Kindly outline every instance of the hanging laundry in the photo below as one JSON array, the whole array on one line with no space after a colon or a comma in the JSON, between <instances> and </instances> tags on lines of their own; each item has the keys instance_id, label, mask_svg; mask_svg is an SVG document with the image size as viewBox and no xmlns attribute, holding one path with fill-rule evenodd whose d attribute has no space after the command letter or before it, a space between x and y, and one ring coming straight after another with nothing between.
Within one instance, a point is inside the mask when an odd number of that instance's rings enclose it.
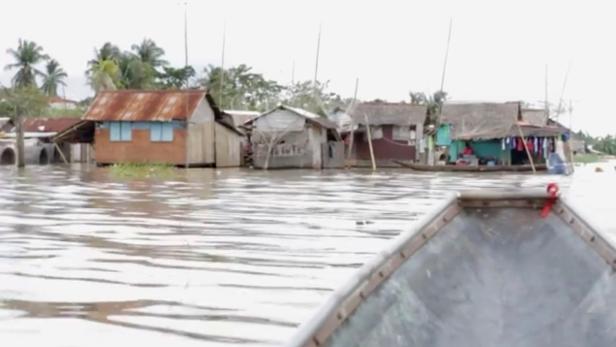
<instances>
[{"instance_id":1,"label":"hanging laundry","mask_svg":"<svg viewBox=\"0 0 616 347\"><path fill-rule=\"evenodd\" d=\"M534 150L535 154L538 153L538 138L534 138Z\"/></svg>"},{"instance_id":2,"label":"hanging laundry","mask_svg":"<svg viewBox=\"0 0 616 347\"><path fill-rule=\"evenodd\" d=\"M524 146L522 140L520 138L516 138L516 147L517 151L524 151Z\"/></svg>"},{"instance_id":3,"label":"hanging laundry","mask_svg":"<svg viewBox=\"0 0 616 347\"><path fill-rule=\"evenodd\" d=\"M501 143L501 147L504 152L506 149L506 140L504 139L502 139Z\"/></svg>"},{"instance_id":4,"label":"hanging laundry","mask_svg":"<svg viewBox=\"0 0 616 347\"><path fill-rule=\"evenodd\" d=\"M527 139L527 148L530 153L534 152L533 151L533 141L531 139Z\"/></svg>"}]
</instances>

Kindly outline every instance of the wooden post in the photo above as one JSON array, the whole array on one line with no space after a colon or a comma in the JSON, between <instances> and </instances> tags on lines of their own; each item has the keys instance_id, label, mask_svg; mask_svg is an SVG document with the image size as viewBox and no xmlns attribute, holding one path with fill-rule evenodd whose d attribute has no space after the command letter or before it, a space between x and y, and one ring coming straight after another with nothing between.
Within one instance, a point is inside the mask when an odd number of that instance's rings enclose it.
<instances>
[{"instance_id":1,"label":"wooden post","mask_svg":"<svg viewBox=\"0 0 616 347\"><path fill-rule=\"evenodd\" d=\"M351 164L350 166L351 157L353 152L354 140L354 125L355 124L351 123L350 140L347 156L347 163L350 168Z\"/></svg>"},{"instance_id":2,"label":"wooden post","mask_svg":"<svg viewBox=\"0 0 616 347\"><path fill-rule=\"evenodd\" d=\"M22 168L25 167L25 150L23 124L23 116L17 115L15 119L16 123L16 149L17 159L16 163L18 168Z\"/></svg>"},{"instance_id":3,"label":"wooden post","mask_svg":"<svg viewBox=\"0 0 616 347\"><path fill-rule=\"evenodd\" d=\"M371 131L368 119L367 114L364 114L364 116L366 124L366 128L369 146L369 149L371 158L372 170L375 171L376 169L375 157L374 154L372 142Z\"/></svg>"},{"instance_id":4,"label":"wooden post","mask_svg":"<svg viewBox=\"0 0 616 347\"><path fill-rule=\"evenodd\" d=\"M57 143L58 142L54 142L54 146L59 153L65 164L69 164L69 162L65 156L61 149Z\"/></svg>"},{"instance_id":5,"label":"wooden post","mask_svg":"<svg viewBox=\"0 0 616 347\"><path fill-rule=\"evenodd\" d=\"M519 124L516 122L517 127L521 138L523 142L524 147L530 162L533 173L534 174L536 174L536 169L530 152L527 145L526 140L524 136L521 128Z\"/></svg>"}]
</instances>

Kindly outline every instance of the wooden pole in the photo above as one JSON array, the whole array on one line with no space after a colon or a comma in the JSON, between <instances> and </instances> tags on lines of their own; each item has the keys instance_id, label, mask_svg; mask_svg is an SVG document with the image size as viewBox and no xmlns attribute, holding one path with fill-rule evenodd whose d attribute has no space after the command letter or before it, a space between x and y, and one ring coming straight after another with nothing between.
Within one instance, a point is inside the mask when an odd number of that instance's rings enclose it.
<instances>
[{"instance_id":1,"label":"wooden pole","mask_svg":"<svg viewBox=\"0 0 616 347\"><path fill-rule=\"evenodd\" d=\"M15 117L16 125L16 147L17 161L16 163L18 168L22 168L25 167L25 151L23 123L23 116L18 115Z\"/></svg>"},{"instance_id":2,"label":"wooden pole","mask_svg":"<svg viewBox=\"0 0 616 347\"><path fill-rule=\"evenodd\" d=\"M452 31L452 18L450 18L448 36L445 54L442 73L441 79L440 90L442 92L444 87L446 71L448 59L449 50Z\"/></svg>"},{"instance_id":3,"label":"wooden pole","mask_svg":"<svg viewBox=\"0 0 616 347\"><path fill-rule=\"evenodd\" d=\"M351 119L351 125L350 138L350 142L348 151L347 156L347 161L350 161L353 152L354 140L354 126L355 126L352 116ZM358 87L359 82L359 78L356 78L354 93L354 96L350 106L346 111L346 114L349 115L352 110L353 109L357 99Z\"/></svg>"},{"instance_id":4,"label":"wooden pole","mask_svg":"<svg viewBox=\"0 0 616 347\"><path fill-rule=\"evenodd\" d=\"M517 127L521 138L523 142L524 147L530 162L533 173L534 174L536 174L536 169L530 152L527 145L526 140L523 133L521 128L519 124L516 122Z\"/></svg>"},{"instance_id":5,"label":"wooden pole","mask_svg":"<svg viewBox=\"0 0 616 347\"><path fill-rule=\"evenodd\" d=\"M372 142L371 131L368 119L367 114L364 114L365 121L366 125L367 137L368 137L369 149L371 158L372 170L376 172L376 164L375 159Z\"/></svg>"},{"instance_id":6,"label":"wooden pole","mask_svg":"<svg viewBox=\"0 0 616 347\"><path fill-rule=\"evenodd\" d=\"M69 164L69 162L65 156L61 149L57 143L58 142L54 142L54 146L59 153L65 164Z\"/></svg>"}]
</instances>

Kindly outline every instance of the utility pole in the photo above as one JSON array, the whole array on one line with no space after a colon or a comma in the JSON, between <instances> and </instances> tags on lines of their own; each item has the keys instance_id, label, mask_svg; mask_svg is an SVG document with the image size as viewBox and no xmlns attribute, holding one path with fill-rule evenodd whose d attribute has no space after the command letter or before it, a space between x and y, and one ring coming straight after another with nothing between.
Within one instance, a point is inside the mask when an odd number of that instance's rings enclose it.
<instances>
[{"instance_id":1,"label":"utility pole","mask_svg":"<svg viewBox=\"0 0 616 347\"><path fill-rule=\"evenodd\" d=\"M295 60L293 60L292 63L291 80L291 84L293 87L295 79L295 77L294 79L295 73Z\"/></svg>"}]
</instances>

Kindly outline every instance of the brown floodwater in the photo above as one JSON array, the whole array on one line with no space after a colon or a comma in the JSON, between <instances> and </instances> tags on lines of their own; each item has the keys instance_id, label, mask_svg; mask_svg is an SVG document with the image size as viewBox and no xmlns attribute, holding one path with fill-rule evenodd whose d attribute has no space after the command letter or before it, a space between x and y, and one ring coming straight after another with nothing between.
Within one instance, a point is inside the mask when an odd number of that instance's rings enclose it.
<instances>
[{"instance_id":1,"label":"brown floodwater","mask_svg":"<svg viewBox=\"0 0 616 347\"><path fill-rule=\"evenodd\" d=\"M361 171L311 171L295 170L263 172L244 169L182 169L163 179L139 179L114 176L109 169L84 166L31 166L22 171L0 166L0 340L11 346L105 346L115 345L175 346L278 346L290 337L297 325L310 316L323 300L359 267L397 235L409 228L448 194L461 189L475 189L544 187L548 182L557 181L566 195L577 203L610 238L616 236L616 177L615 162L579 166L573 176L419 173L406 170ZM599 165L605 171L594 172Z\"/></svg>"}]
</instances>

